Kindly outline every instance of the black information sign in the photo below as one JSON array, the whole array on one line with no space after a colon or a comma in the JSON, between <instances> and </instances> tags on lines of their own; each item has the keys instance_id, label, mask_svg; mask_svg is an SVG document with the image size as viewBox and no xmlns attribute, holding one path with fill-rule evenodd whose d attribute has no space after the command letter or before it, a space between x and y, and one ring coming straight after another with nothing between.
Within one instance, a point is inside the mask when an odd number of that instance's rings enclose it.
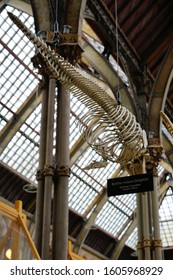
<instances>
[{"instance_id":1,"label":"black information sign","mask_svg":"<svg viewBox=\"0 0 173 280\"><path fill-rule=\"evenodd\" d=\"M107 193L108 197L112 196L128 194L133 193L145 192L152 191L153 189L153 177L151 173L149 174L143 174L117 178L109 179L107 181Z\"/></svg>"}]
</instances>

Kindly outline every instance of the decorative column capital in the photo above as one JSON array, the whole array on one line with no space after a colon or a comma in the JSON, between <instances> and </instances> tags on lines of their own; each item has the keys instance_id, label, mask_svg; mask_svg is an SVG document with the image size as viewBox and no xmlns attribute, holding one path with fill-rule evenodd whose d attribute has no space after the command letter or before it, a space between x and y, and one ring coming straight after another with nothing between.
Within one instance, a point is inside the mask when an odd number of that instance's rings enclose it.
<instances>
[{"instance_id":1,"label":"decorative column capital","mask_svg":"<svg viewBox=\"0 0 173 280\"><path fill-rule=\"evenodd\" d=\"M153 241L153 247L162 247L162 240L158 238L157 240L156 237Z\"/></svg>"},{"instance_id":2,"label":"decorative column capital","mask_svg":"<svg viewBox=\"0 0 173 280\"><path fill-rule=\"evenodd\" d=\"M146 157L146 161L147 169L152 169L153 171L153 175L157 175L157 168L159 164L160 159L163 152L163 148L160 142L160 139L158 138L152 138L148 139L148 141L149 145L148 146L148 155Z\"/></svg>"},{"instance_id":3,"label":"decorative column capital","mask_svg":"<svg viewBox=\"0 0 173 280\"><path fill-rule=\"evenodd\" d=\"M70 177L71 173L70 167L67 165L57 165L55 171L55 177L61 176L65 176Z\"/></svg>"}]
</instances>

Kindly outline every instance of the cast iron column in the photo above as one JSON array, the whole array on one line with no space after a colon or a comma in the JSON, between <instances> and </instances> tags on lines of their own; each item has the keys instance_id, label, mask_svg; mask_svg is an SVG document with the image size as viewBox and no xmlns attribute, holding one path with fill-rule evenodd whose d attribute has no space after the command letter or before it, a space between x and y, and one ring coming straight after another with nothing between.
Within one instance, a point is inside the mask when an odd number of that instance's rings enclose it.
<instances>
[{"instance_id":1,"label":"cast iron column","mask_svg":"<svg viewBox=\"0 0 173 280\"><path fill-rule=\"evenodd\" d=\"M49 90L47 114L47 129L46 150L46 159L44 169L45 182L44 197L43 218L42 239L42 253L41 258L44 259L49 259L50 251L50 237L51 215L51 204L52 188L53 182L52 178L54 174L53 159L53 141L54 123L54 119L55 97L55 92L56 82L55 78L51 77L49 79Z\"/></svg>"},{"instance_id":2,"label":"cast iron column","mask_svg":"<svg viewBox=\"0 0 173 280\"><path fill-rule=\"evenodd\" d=\"M158 194L158 179L157 174L153 174L153 177L154 189L152 193L152 202L153 220L153 232L154 230L153 235L154 239L153 242L155 257L156 260L162 260L162 252L161 248L162 246L160 236L160 232L159 215L159 211Z\"/></svg>"},{"instance_id":3,"label":"cast iron column","mask_svg":"<svg viewBox=\"0 0 173 280\"><path fill-rule=\"evenodd\" d=\"M149 146L150 160L150 164L149 168L151 169L153 176L153 181L154 189L151 195L152 207L152 212L153 238L153 242L154 256L156 260L161 260L162 258L162 243L160 237L160 232L159 213L159 198L158 193L159 189L157 188L161 187L159 185L157 170L158 165L163 151L163 147L161 146L160 139L158 138L150 138L149 141Z\"/></svg>"},{"instance_id":4,"label":"cast iron column","mask_svg":"<svg viewBox=\"0 0 173 280\"><path fill-rule=\"evenodd\" d=\"M139 260L143 260L143 231L142 214L142 195L141 193L137 193L136 195L137 205L137 221L138 235L137 252L138 258Z\"/></svg>"},{"instance_id":5,"label":"cast iron column","mask_svg":"<svg viewBox=\"0 0 173 280\"><path fill-rule=\"evenodd\" d=\"M144 240L143 238L144 255L144 259L146 260L150 260L151 258L151 242L150 238L149 221L149 213L148 200L148 196L146 192L143 194L142 195L142 203L143 213L142 217L143 223L143 234Z\"/></svg>"},{"instance_id":6,"label":"cast iron column","mask_svg":"<svg viewBox=\"0 0 173 280\"><path fill-rule=\"evenodd\" d=\"M57 123L56 146L56 168L55 173L54 196L54 208L53 231L52 256L53 259L63 260L67 259L68 231L68 185L70 173L69 162L69 138L70 116L70 93L61 85L59 85L58 92L58 104Z\"/></svg>"},{"instance_id":7,"label":"cast iron column","mask_svg":"<svg viewBox=\"0 0 173 280\"><path fill-rule=\"evenodd\" d=\"M40 254L41 257L42 239L42 228L43 214L44 194L44 179L43 172L45 161L46 141L47 121L47 114L48 94L48 84L44 83L43 87L42 88L42 99L41 120L40 138L39 155L39 165L36 177L38 182L37 187L36 204L35 225L35 244L39 254Z\"/></svg>"}]
</instances>

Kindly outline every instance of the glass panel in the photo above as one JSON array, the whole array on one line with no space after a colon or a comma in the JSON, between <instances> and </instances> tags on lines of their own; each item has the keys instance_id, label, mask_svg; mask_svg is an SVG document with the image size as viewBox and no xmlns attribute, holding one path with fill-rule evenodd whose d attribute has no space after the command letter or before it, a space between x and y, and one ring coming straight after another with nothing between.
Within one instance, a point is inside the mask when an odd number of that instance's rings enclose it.
<instances>
[{"instance_id":1,"label":"glass panel","mask_svg":"<svg viewBox=\"0 0 173 280\"><path fill-rule=\"evenodd\" d=\"M172 187L169 187L162 203L160 207L159 213L160 219L160 225L161 238L163 246L164 247L166 247L173 246L173 210L172 212L173 206L173 191Z\"/></svg>"},{"instance_id":2,"label":"glass panel","mask_svg":"<svg viewBox=\"0 0 173 280\"><path fill-rule=\"evenodd\" d=\"M29 245L25 235L24 234L22 230L22 229L18 223L9 219L1 214L0 215L0 259L3 260L9 260L13 259L22 260L30 260L35 259L35 258Z\"/></svg>"},{"instance_id":3,"label":"glass panel","mask_svg":"<svg viewBox=\"0 0 173 280\"><path fill-rule=\"evenodd\" d=\"M137 237L138 239L137 233L137 229L136 227L130 236L129 236L126 242L127 245L135 250L137 249Z\"/></svg>"}]
</instances>

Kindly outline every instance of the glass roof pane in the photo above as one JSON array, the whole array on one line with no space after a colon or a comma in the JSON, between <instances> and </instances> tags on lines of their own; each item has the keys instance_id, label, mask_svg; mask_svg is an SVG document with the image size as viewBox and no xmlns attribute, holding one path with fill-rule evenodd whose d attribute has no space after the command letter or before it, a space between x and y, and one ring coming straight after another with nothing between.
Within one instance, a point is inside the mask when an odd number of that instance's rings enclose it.
<instances>
[{"instance_id":1,"label":"glass roof pane","mask_svg":"<svg viewBox=\"0 0 173 280\"><path fill-rule=\"evenodd\" d=\"M80 135L79 127L77 126L76 122L76 118L73 112L71 110L70 119L70 148L72 148L72 147L76 142L78 139Z\"/></svg>"},{"instance_id":2,"label":"glass roof pane","mask_svg":"<svg viewBox=\"0 0 173 280\"><path fill-rule=\"evenodd\" d=\"M122 195L114 197L110 197L109 199L102 209L97 217L96 222L96 224L103 228L107 231L111 233L112 235L116 235L117 231L119 231L123 225L127 220L131 214L132 214L134 209L136 206L136 197L133 193L129 195ZM111 218L111 223L110 221Z\"/></svg>"},{"instance_id":3,"label":"glass roof pane","mask_svg":"<svg viewBox=\"0 0 173 280\"><path fill-rule=\"evenodd\" d=\"M1 70L1 83L0 96L1 104L6 106L7 110L4 116L5 120L9 120L13 116L10 114L14 114L35 87L38 81L32 75L28 75L29 73L27 68L28 67L32 70L33 66L31 62L31 58L34 54L34 50L33 46L28 39L24 38L23 33L12 23L7 14L7 10L11 12L18 16L25 21L27 21L27 26L32 30L34 25L33 17L26 14L20 11L9 6L8 6L1 12L0 19L0 24L2 28L2 34L1 39L4 44L6 44L6 48L2 48L2 52L1 55L2 59ZM19 61L16 59L16 55L19 57ZM21 60L24 64L23 66L20 62ZM24 66L26 63L27 67Z\"/></svg>"},{"instance_id":4,"label":"glass roof pane","mask_svg":"<svg viewBox=\"0 0 173 280\"><path fill-rule=\"evenodd\" d=\"M0 157L2 161L26 177L30 180L34 182L36 181L35 175L38 164L39 137L40 125L40 115L41 105L39 105L29 117L25 123L21 126L20 130L16 133L3 152Z\"/></svg>"},{"instance_id":5,"label":"glass roof pane","mask_svg":"<svg viewBox=\"0 0 173 280\"><path fill-rule=\"evenodd\" d=\"M164 199L161 204L159 212L161 228L160 229L161 233L161 237L162 241L164 247L173 246L173 210L172 212L173 206L173 191L172 187L169 187L166 194Z\"/></svg>"},{"instance_id":6,"label":"glass roof pane","mask_svg":"<svg viewBox=\"0 0 173 280\"><path fill-rule=\"evenodd\" d=\"M113 197L111 197L109 198L111 202L115 204L116 206L117 207L127 214L129 216L131 215L136 207L136 195L134 194L129 194L127 195L121 195Z\"/></svg>"},{"instance_id":7,"label":"glass roof pane","mask_svg":"<svg viewBox=\"0 0 173 280\"><path fill-rule=\"evenodd\" d=\"M120 228L126 221L128 218L127 214L126 213L121 211L122 210L118 208L113 204L109 202L111 201L107 201L99 213L95 222L95 224L107 231L113 235L116 235L117 232Z\"/></svg>"},{"instance_id":8,"label":"glass roof pane","mask_svg":"<svg viewBox=\"0 0 173 280\"><path fill-rule=\"evenodd\" d=\"M126 241L126 243L127 245L135 250L136 250L137 246L137 240L138 242L137 237L138 239L137 232L137 228L135 228L133 232L131 234Z\"/></svg>"},{"instance_id":9,"label":"glass roof pane","mask_svg":"<svg viewBox=\"0 0 173 280\"><path fill-rule=\"evenodd\" d=\"M83 180L83 178L79 176L75 173L72 170L72 173L70 177L69 188L69 207L70 207L81 214L83 214L87 208L88 206L95 197L97 195L97 191L92 188L92 186L88 184L88 182Z\"/></svg>"}]
</instances>

